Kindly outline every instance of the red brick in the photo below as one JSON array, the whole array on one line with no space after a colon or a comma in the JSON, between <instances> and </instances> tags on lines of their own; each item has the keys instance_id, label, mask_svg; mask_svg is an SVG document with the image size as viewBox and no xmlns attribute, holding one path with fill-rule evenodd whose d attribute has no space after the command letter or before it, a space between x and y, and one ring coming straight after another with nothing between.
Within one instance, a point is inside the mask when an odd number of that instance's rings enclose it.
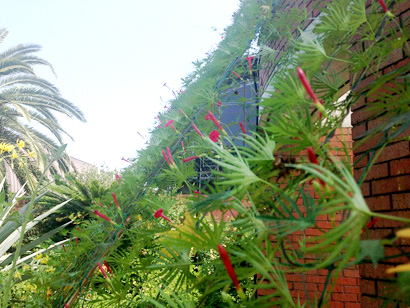
<instances>
[{"instance_id":1,"label":"red brick","mask_svg":"<svg viewBox=\"0 0 410 308\"><path fill-rule=\"evenodd\" d=\"M364 89L370 85L375 81L376 81L377 77L376 75L372 75L362 80L358 86L354 89L354 91L359 92L359 90L363 90Z\"/></svg>"},{"instance_id":2,"label":"red brick","mask_svg":"<svg viewBox=\"0 0 410 308\"><path fill-rule=\"evenodd\" d=\"M393 262L397 264L399 264L408 263L409 261L410 251L410 247L400 247L400 249L399 249L395 247L390 247L386 246L385 249L385 255L387 258L388 262ZM404 251L405 252L408 254L406 256L402 255ZM398 257L390 258L393 256L400 256Z\"/></svg>"},{"instance_id":3,"label":"red brick","mask_svg":"<svg viewBox=\"0 0 410 308\"><path fill-rule=\"evenodd\" d=\"M369 182L366 182L361 185L361 189L363 196L370 196L370 186Z\"/></svg>"},{"instance_id":4,"label":"red brick","mask_svg":"<svg viewBox=\"0 0 410 308\"><path fill-rule=\"evenodd\" d=\"M406 58L396 64L393 65L385 69L384 68L384 73L386 74L391 72L402 67L403 67L407 66L408 68L410 62L410 58Z\"/></svg>"},{"instance_id":5,"label":"red brick","mask_svg":"<svg viewBox=\"0 0 410 308\"><path fill-rule=\"evenodd\" d=\"M359 270L357 269L344 269L343 272L343 276L346 277L353 277L360 278Z\"/></svg>"},{"instance_id":6,"label":"red brick","mask_svg":"<svg viewBox=\"0 0 410 308\"><path fill-rule=\"evenodd\" d=\"M355 170L357 168L365 167L367 165L368 161L368 154L361 154L359 155L354 155L353 159L354 165Z\"/></svg>"},{"instance_id":7,"label":"red brick","mask_svg":"<svg viewBox=\"0 0 410 308\"><path fill-rule=\"evenodd\" d=\"M305 289L309 291L316 291L318 287L317 288L317 284L311 283L304 283L294 282L294 289L297 290L305 290Z\"/></svg>"},{"instance_id":8,"label":"red brick","mask_svg":"<svg viewBox=\"0 0 410 308\"><path fill-rule=\"evenodd\" d=\"M410 155L410 145L409 141L402 141L397 143L387 146L376 161L376 163L392 160L405 157Z\"/></svg>"},{"instance_id":9,"label":"red brick","mask_svg":"<svg viewBox=\"0 0 410 308\"><path fill-rule=\"evenodd\" d=\"M327 307L332 308L344 308L344 303L342 302L330 301L329 300L328 305Z\"/></svg>"},{"instance_id":10,"label":"red brick","mask_svg":"<svg viewBox=\"0 0 410 308\"><path fill-rule=\"evenodd\" d=\"M332 288L332 293L343 293L343 286L339 285L335 285L333 289ZM324 289L324 285L326 284L318 284L318 289L321 293ZM328 285L328 289L329 291L329 287Z\"/></svg>"},{"instance_id":11,"label":"red brick","mask_svg":"<svg viewBox=\"0 0 410 308\"><path fill-rule=\"evenodd\" d=\"M359 294L361 293L360 288L359 286L345 286L344 288L344 292L347 294Z\"/></svg>"},{"instance_id":12,"label":"red brick","mask_svg":"<svg viewBox=\"0 0 410 308\"><path fill-rule=\"evenodd\" d=\"M310 276L306 277L306 281L308 282L315 283L323 283L323 285L326 281L326 276L322 276L314 275L315 276Z\"/></svg>"},{"instance_id":13,"label":"red brick","mask_svg":"<svg viewBox=\"0 0 410 308\"><path fill-rule=\"evenodd\" d=\"M373 165L365 178L365 181L382 178L388 176L388 163L381 163L383 164L379 164ZM366 168L360 168L362 169L355 170L354 173L355 180L358 182L363 173L365 169Z\"/></svg>"},{"instance_id":14,"label":"red brick","mask_svg":"<svg viewBox=\"0 0 410 308\"><path fill-rule=\"evenodd\" d=\"M287 281L297 282L301 282L302 280L302 278L301 274L286 274L285 276Z\"/></svg>"},{"instance_id":15,"label":"red brick","mask_svg":"<svg viewBox=\"0 0 410 308\"><path fill-rule=\"evenodd\" d=\"M338 279L337 284L342 285L358 285L357 280L356 278L348 278L342 277Z\"/></svg>"},{"instance_id":16,"label":"red brick","mask_svg":"<svg viewBox=\"0 0 410 308\"><path fill-rule=\"evenodd\" d=\"M410 193L405 193L403 194L393 194L392 197L392 201L393 209L410 209Z\"/></svg>"},{"instance_id":17,"label":"red brick","mask_svg":"<svg viewBox=\"0 0 410 308\"><path fill-rule=\"evenodd\" d=\"M374 110L376 109L371 109L367 107L360 109L353 112L352 111L351 120L351 124L354 125L368 120L372 118L375 118L379 113L379 111Z\"/></svg>"},{"instance_id":18,"label":"red brick","mask_svg":"<svg viewBox=\"0 0 410 308\"><path fill-rule=\"evenodd\" d=\"M393 176L406 174L410 174L410 158L403 158L405 159L401 159L393 161L390 162L390 174ZM409 180L410 182L410 177Z\"/></svg>"},{"instance_id":19,"label":"red brick","mask_svg":"<svg viewBox=\"0 0 410 308\"><path fill-rule=\"evenodd\" d=\"M361 304L359 303L354 303L346 302L344 308L361 308Z\"/></svg>"},{"instance_id":20,"label":"red brick","mask_svg":"<svg viewBox=\"0 0 410 308\"><path fill-rule=\"evenodd\" d=\"M383 300L381 299L368 297L366 296L362 296L361 301L361 307L364 308L372 308L381 307L383 303Z\"/></svg>"},{"instance_id":21,"label":"red brick","mask_svg":"<svg viewBox=\"0 0 410 308\"><path fill-rule=\"evenodd\" d=\"M395 5L393 8L393 14L398 15L405 11L410 9L410 3L408 1L404 1L404 2L396 4Z\"/></svg>"},{"instance_id":22,"label":"red brick","mask_svg":"<svg viewBox=\"0 0 410 308\"><path fill-rule=\"evenodd\" d=\"M333 293L332 296L332 300L341 301L353 302L357 302L357 295L355 294L343 294Z\"/></svg>"},{"instance_id":23,"label":"red brick","mask_svg":"<svg viewBox=\"0 0 410 308\"><path fill-rule=\"evenodd\" d=\"M352 132L352 136L353 140L356 140L362 138L365 133L366 133L367 129L367 124L365 123L360 123L362 124L355 125L353 128Z\"/></svg>"},{"instance_id":24,"label":"red brick","mask_svg":"<svg viewBox=\"0 0 410 308\"><path fill-rule=\"evenodd\" d=\"M355 146L354 153L361 153L369 150L374 148L379 145L380 141L383 137L383 133L379 133L377 134L372 136L359 141L360 142L355 143Z\"/></svg>"},{"instance_id":25,"label":"red brick","mask_svg":"<svg viewBox=\"0 0 410 308\"><path fill-rule=\"evenodd\" d=\"M380 196L376 197L372 197L366 198L366 202L371 210L374 211L387 210L391 209L390 198L389 196Z\"/></svg>"},{"instance_id":26,"label":"red brick","mask_svg":"<svg viewBox=\"0 0 410 308\"><path fill-rule=\"evenodd\" d=\"M363 294L372 295L376 295L376 285L374 280L361 279L360 282L360 287L361 291Z\"/></svg>"},{"instance_id":27,"label":"red brick","mask_svg":"<svg viewBox=\"0 0 410 308\"><path fill-rule=\"evenodd\" d=\"M394 192L398 192L410 190L410 183L409 176L405 175L403 176L393 177L391 178L372 181L372 193L373 195L390 193Z\"/></svg>"},{"instance_id":28,"label":"red brick","mask_svg":"<svg viewBox=\"0 0 410 308\"><path fill-rule=\"evenodd\" d=\"M404 223L395 220L379 218L374 227L375 228L396 228L403 227ZM410 211L402 210L401 211L383 212L383 214L405 218L406 218L410 219Z\"/></svg>"},{"instance_id":29,"label":"red brick","mask_svg":"<svg viewBox=\"0 0 410 308\"><path fill-rule=\"evenodd\" d=\"M392 265L381 264L379 263L376 268L372 264L368 263L360 265L360 273L361 277L371 278L376 279L386 279L393 278L395 274L387 274L386 271L387 269L392 267Z\"/></svg>"}]
</instances>

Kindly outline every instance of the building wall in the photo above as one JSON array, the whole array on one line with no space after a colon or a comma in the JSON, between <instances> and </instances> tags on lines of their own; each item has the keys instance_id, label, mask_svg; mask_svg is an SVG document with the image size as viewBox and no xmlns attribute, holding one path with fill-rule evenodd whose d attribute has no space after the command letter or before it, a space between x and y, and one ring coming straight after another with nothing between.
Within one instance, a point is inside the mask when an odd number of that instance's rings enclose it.
<instances>
[{"instance_id":1,"label":"building wall","mask_svg":"<svg viewBox=\"0 0 410 308\"><path fill-rule=\"evenodd\" d=\"M382 152L368 174L362 186L362 192L368 205L372 211L379 212L386 214L410 218L410 140L392 141ZM362 143L361 137L368 131L381 124L385 119L381 116L374 117L373 113L369 109L376 100L380 92L376 92L369 96L360 100L352 109L353 140L358 145L354 149L354 160L356 164L354 168L354 174L357 181L359 180L367 163L371 157L372 153L365 153L380 142L381 135L377 135ZM362 307L379 307L382 302L381 298L389 280L395 276L386 274L386 269L395 265L409 262L407 257L398 257L378 264L377 269L371 264L360 265L360 274L361 278L360 285L362 297ZM381 239L393 236L395 231L404 225L390 220L379 219L369 232L370 239ZM398 49L392 53L388 62L382 64L377 74L381 76L401 67L408 67L410 73L410 58L406 58L402 50ZM397 21L408 26L410 17L410 1L401 5L395 5L392 10L397 17ZM366 78L359 84L357 91L361 90L375 80L375 73ZM399 249L393 247L385 246L386 257L401 254ZM410 253L410 241L401 240L398 247L404 252ZM405 137L410 135L410 128L401 135ZM363 49L364 45L360 44L354 48ZM385 86L381 91L388 91Z\"/></svg>"},{"instance_id":2,"label":"building wall","mask_svg":"<svg viewBox=\"0 0 410 308\"><path fill-rule=\"evenodd\" d=\"M410 218L410 143L408 139L391 143L385 149L371 169L362 187L362 192L371 210L404 217ZM408 262L408 258L402 257L393 259L388 262L383 262L375 269L372 264L365 264L360 266L360 271L356 268L347 269L343 271L331 296L329 307L379 307L381 303L380 297L391 275L386 275L386 269L395 265ZM376 98L376 94L360 101L352 109L353 113L351 119L352 129L346 128L339 130L331 142L337 145L337 138L344 134L349 146L356 145L351 154L354 162L354 175L357 181L363 172L364 167L369 159L369 154L364 154L367 150L376 145L381 136L377 136L359 145L360 137L367 131L382 123L383 117L373 118L369 108ZM311 271L303 275L295 274L289 274L287 277L292 294L296 298L317 297L323 288L327 270ZM269 47L279 51L273 62L263 63L259 75L259 81L261 92L268 87L269 79L274 71L288 45L286 38L270 42ZM393 235L394 231L403 225L396 222L380 219L369 231L370 239L379 239L388 237ZM380 75L386 74L393 69L406 66L410 68L410 60L404 56L402 49L392 53L391 59L380 68ZM320 12L314 9L314 5L326 5L326 1L298 1L282 0L282 4L287 5L284 10L297 6L301 9L306 6L308 13L308 18L316 18ZM392 11L396 14L398 23L409 25L410 17L410 2L394 6ZM356 90L359 90L375 80L373 75L363 80ZM410 241L401 240L400 247L404 252L410 252ZM327 216L317 222L325 228L332 228ZM395 255L400 253L396 248L386 247L385 255ZM306 20L303 25L297 25L302 29L306 29L313 20ZM402 135L410 136L410 128ZM363 44L354 48L364 48ZM266 289L261 295L269 293ZM372 1L367 1L368 8ZM306 235L313 231L306 230ZM365 156L359 161L360 156ZM337 151L333 154L338 155Z\"/></svg>"}]
</instances>

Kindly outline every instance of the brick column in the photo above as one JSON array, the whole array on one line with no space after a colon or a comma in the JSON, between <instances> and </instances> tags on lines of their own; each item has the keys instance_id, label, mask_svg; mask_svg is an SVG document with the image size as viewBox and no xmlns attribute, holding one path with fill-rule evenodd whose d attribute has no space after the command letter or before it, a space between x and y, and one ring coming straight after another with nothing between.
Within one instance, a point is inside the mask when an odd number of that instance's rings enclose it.
<instances>
[{"instance_id":1,"label":"brick column","mask_svg":"<svg viewBox=\"0 0 410 308\"><path fill-rule=\"evenodd\" d=\"M410 218L410 140L398 140L387 145L376 161L367 176L362 186L362 192L371 210L377 212L382 212L386 214ZM354 148L353 152L355 165L354 170L355 179L359 180L370 157L371 153L365 152L377 145L382 135L375 135L359 146L357 144L363 134L383 123L385 119L381 116L374 115L371 109L372 104L378 100L378 92L361 99L352 109L353 111L352 117ZM386 269L410 261L404 257L400 257L381 262L375 269L372 264L365 264L360 266L360 273L361 279L360 283L362 307L380 307L385 286L394 275L386 273ZM379 219L375 225L369 231L370 239L382 239L393 235L395 231L404 225L394 221ZM378 73L380 76L400 67L410 67L410 59L404 56L404 52L399 49L390 54L390 60L382 66ZM407 23L408 28L410 13L410 1L394 7L392 11L396 14L398 21ZM377 79L374 74L364 79L359 86L359 91ZM400 250L393 247L386 247L385 255L390 256L400 254ZM405 251L410 252L410 242L400 241L400 248ZM402 136L410 136L409 128ZM383 87L382 91L387 91L387 87Z\"/></svg>"}]
</instances>

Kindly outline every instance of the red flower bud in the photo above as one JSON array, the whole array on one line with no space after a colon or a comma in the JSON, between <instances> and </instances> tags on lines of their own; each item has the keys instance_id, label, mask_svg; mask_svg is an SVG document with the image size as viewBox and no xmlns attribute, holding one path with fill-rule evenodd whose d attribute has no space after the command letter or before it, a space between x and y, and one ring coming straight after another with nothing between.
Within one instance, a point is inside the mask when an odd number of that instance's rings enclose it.
<instances>
[{"instance_id":1,"label":"red flower bud","mask_svg":"<svg viewBox=\"0 0 410 308\"><path fill-rule=\"evenodd\" d=\"M112 220L110 219L106 216L97 210L92 211L98 216L107 221L111 223L112 223Z\"/></svg>"},{"instance_id":2,"label":"red flower bud","mask_svg":"<svg viewBox=\"0 0 410 308\"><path fill-rule=\"evenodd\" d=\"M183 159L183 162L188 162L193 160L197 158L199 158L199 156L193 156Z\"/></svg>"},{"instance_id":3,"label":"red flower bud","mask_svg":"<svg viewBox=\"0 0 410 308\"><path fill-rule=\"evenodd\" d=\"M384 0L378 0L379 3L382 7L385 12L388 13L389 11L386 4Z\"/></svg>"},{"instance_id":4,"label":"red flower bud","mask_svg":"<svg viewBox=\"0 0 410 308\"><path fill-rule=\"evenodd\" d=\"M248 62L249 67L249 71L252 71L252 61L254 57L252 56L248 57L246 59Z\"/></svg>"},{"instance_id":5,"label":"red flower bud","mask_svg":"<svg viewBox=\"0 0 410 308\"><path fill-rule=\"evenodd\" d=\"M316 104L320 102L319 101L313 91L309 82L308 81L306 76L303 70L299 67L297 67L297 73L300 80L303 86L308 94Z\"/></svg>"},{"instance_id":6,"label":"red flower bud","mask_svg":"<svg viewBox=\"0 0 410 308\"><path fill-rule=\"evenodd\" d=\"M102 266L100 262L98 262L98 266L105 278L108 280L108 276Z\"/></svg>"},{"instance_id":7,"label":"red flower bud","mask_svg":"<svg viewBox=\"0 0 410 308\"><path fill-rule=\"evenodd\" d=\"M113 274L113 273L110 267L107 262L107 261L104 260L104 264L106 267L108 271L112 276Z\"/></svg>"},{"instance_id":8,"label":"red flower bud","mask_svg":"<svg viewBox=\"0 0 410 308\"><path fill-rule=\"evenodd\" d=\"M246 134L245 128L242 122L240 120L239 123L241 129L244 134Z\"/></svg>"},{"instance_id":9,"label":"red flower bud","mask_svg":"<svg viewBox=\"0 0 410 308\"><path fill-rule=\"evenodd\" d=\"M238 280L231 262L229 257L225 249L222 245L218 244L218 248L219 254L223 262L227 272L231 279L235 287L238 291L242 289L241 288Z\"/></svg>"},{"instance_id":10,"label":"red flower bud","mask_svg":"<svg viewBox=\"0 0 410 308\"><path fill-rule=\"evenodd\" d=\"M211 111L208 111L207 115L205 117L206 120L210 120L209 119L213 121L216 126L222 131L224 131L223 127L221 126L219 122L216 118Z\"/></svg>"},{"instance_id":11,"label":"red flower bud","mask_svg":"<svg viewBox=\"0 0 410 308\"><path fill-rule=\"evenodd\" d=\"M112 192L112 196L115 203L118 208L120 208L117 198L114 192Z\"/></svg>"},{"instance_id":12,"label":"red flower bud","mask_svg":"<svg viewBox=\"0 0 410 308\"><path fill-rule=\"evenodd\" d=\"M202 137L205 137L203 135L194 123L191 123L195 131Z\"/></svg>"}]
</instances>

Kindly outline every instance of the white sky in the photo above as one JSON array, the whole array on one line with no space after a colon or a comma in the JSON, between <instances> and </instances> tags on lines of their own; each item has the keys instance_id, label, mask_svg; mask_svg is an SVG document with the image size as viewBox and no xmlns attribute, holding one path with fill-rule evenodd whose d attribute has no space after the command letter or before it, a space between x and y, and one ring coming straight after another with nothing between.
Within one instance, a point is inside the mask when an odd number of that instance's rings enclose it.
<instances>
[{"instance_id":1,"label":"white sky","mask_svg":"<svg viewBox=\"0 0 410 308\"><path fill-rule=\"evenodd\" d=\"M44 47L39 55L51 63L57 74L57 79L47 72L38 70L43 77L57 85L65 98L71 101L83 111L87 120L86 124L67 118L61 118L62 125L72 136L76 142L72 142L67 138L69 154L81 160L100 166L104 164L109 167L118 169L126 165L121 159L135 156L137 150L144 146L145 141L138 134L146 135L149 128L153 126L154 117L163 107L160 97L165 101L172 96L171 91L163 87L164 83L177 91L180 86L180 80L193 70L191 62L205 57L205 53L221 40L221 33L231 22L231 16L238 7L240 0L170 0L145 1L134 0L0 0L0 27L9 29L9 34L0 47L2 51L9 47L24 43L35 43Z\"/></svg>"}]
</instances>

